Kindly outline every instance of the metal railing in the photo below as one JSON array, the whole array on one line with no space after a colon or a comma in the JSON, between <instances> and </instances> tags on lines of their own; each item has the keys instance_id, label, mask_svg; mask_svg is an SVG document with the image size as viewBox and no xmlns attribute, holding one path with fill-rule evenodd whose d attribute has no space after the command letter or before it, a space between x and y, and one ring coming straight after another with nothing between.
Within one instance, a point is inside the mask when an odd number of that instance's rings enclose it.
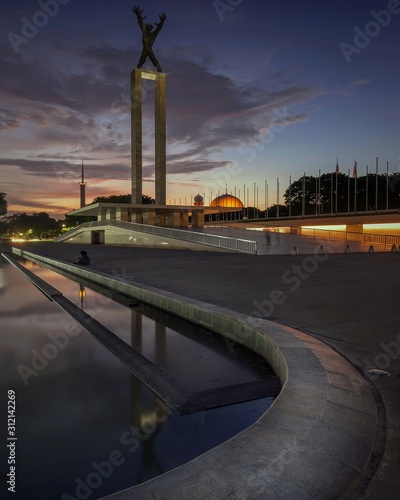
<instances>
[{"instance_id":1,"label":"metal railing","mask_svg":"<svg viewBox=\"0 0 400 500\"><path fill-rule=\"evenodd\" d=\"M306 228L302 228L300 235L317 238L321 238L329 240L334 240L355 241L363 243L375 243L389 246L394 244L396 245L400 245L400 236L396 235L389 235L368 233L354 232L335 230L330 230Z\"/></svg>"},{"instance_id":2,"label":"metal railing","mask_svg":"<svg viewBox=\"0 0 400 500\"><path fill-rule=\"evenodd\" d=\"M61 242L86 229L91 228L97 228L103 226L112 226L148 234L190 242L219 248L253 255L257 254L257 242L249 240L239 239L216 235L207 234L165 227L155 226L115 220L103 220L99 221L88 222L81 224L75 228L55 238L54 242Z\"/></svg>"}]
</instances>

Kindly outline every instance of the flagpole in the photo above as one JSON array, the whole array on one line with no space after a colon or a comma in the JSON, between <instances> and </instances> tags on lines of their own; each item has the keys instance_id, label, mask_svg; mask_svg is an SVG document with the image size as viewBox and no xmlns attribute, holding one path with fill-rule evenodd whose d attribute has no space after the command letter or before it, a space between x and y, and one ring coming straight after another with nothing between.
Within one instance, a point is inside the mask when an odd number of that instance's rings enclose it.
<instances>
[{"instance_id":1,"label":"flagpole","mask_svg":"<svg viewBox=\"0 0 400 500\"><path fill-rule=\"evenodd\" d=\"M376 180L375 185L376 183L375 190L375 210L377 213L378 209L378 156L376 159Z\"/></svg>"},{"instance_id":2,"label":"flagpole","mask_svg":"<svg viewBox=\"0 0 400 500\"><path fill-rule=\"evenodd\" d=\"M390 209L389 208L389 189L388 178L389 162L387 162L386 177L386 210Z\"/></svg>"},{"instance_id":3,"label":"flagpole","mask_svg":"<svg viewBox=\"0 0 400 500\"><path fill-rule=\"evenodd\" d=\"M350 190L351 186L350 179L350 169L348 169L348 213L350 213Z\"/></svg>"},{"instance_id":4,"label":"flagpole","mask_svg":"<svg viewBox=\"0 0 400 500\"><path fill-rule=\"evenodd\" d=\"M339 213L338 212L338 172L336 172L335 195L335 214Z\"/></svg>"},{"instance_id":5,"label":"flagpole","mask_svg":"<svg viewBox=\"0 0 400 500\"><path fill-rule=\"evenodd\" d=\"M277 208L276 215L278 219L279 217L279 178L277 178Z\"/></svg>"},{"instance_id":6,"label":"flagpole","mask_svg":"<svg viewBox=\"0 0 400 500\"><path fill-rule=\"evenodd\" d=\"M368 180L368 164L366 167L366 211L368 211L368 183L369 185Z\"/></svg>"},{"instance_id":7,"label":"flagpole","mask_svg":"<svg viewBox=\"0 0 400 500\"><path fill-rule=\"evenodd\" d=\"M266 215L267 203L266 198L267 184L267 180L265 180L264 185L264 216Z\"/></svg>"},{"instance_id":8,"label":"flagpole","mask_svg":"<svg viewBox=\"0 0 400 500\"><path fill-rule=\"evenodd\" d=\"M321 215L322 202L321 197L321 173L319 168L318 175L318 197L319 211L319 215Z\"/></svg>"},{"instance_id":9,"label":"flagpole","mask_svg":"<svg viewBox=\"0 0 400 500\"><path fill-rule=\"evenodd\" d=\"M337 159L335 175L335 214L339 213L338 212L338 178L339 168L338 159Z\"/></svg>"},{"instance_id":10,"label":"flagpole","mask_svg":"<svg viewBox=\"0 0 400 500\"><path fill-rule=\"evenodd\" d=\"M316 176L315 183L315 211L316 217L318 214L318 179Z\"/></svg>"},{"instance_id":11,"label":"flagpole","mask_svg":"<svg viewBox=\"0 0 400 500\"><path fill-rule=\"evenodd\" d=\"M258 218L258 204L259 192L258 187L257 185L256 191L257 195L256 193L257 208L257 213L256 211L257 215L257 220Z\"/></svg>"},{"instance_id":12,"label":"flagpole","mask_svg":"<svg viewBox=\"0 0 400 500\"><path fill-rule=\"evenodd\" d=\"M355 179L354 198L354 213L358 212L357 211L357 179L358 175L357 170L357 163L358 162L354 161L353 174L354 179Z\"/></svg>"}]
</instances>

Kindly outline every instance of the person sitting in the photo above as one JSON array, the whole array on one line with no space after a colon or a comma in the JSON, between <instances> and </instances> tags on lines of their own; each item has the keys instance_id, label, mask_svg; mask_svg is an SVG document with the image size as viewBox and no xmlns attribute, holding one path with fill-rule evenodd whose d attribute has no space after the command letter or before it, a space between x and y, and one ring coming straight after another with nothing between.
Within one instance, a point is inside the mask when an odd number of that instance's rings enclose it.
<instances>
[{"instance_id":1,"label":"person sitting","mask_svg":"<svg viewBox=\"0 0 400 500\"><path fill-rule=\"evenodd\" d=\"M78 258L77 262L75 262L75 264L82 265L89 265L90 263L90 258L86 251L82 250L83 251L80 251L77 258Z\"/></svg>"}]
</instances>

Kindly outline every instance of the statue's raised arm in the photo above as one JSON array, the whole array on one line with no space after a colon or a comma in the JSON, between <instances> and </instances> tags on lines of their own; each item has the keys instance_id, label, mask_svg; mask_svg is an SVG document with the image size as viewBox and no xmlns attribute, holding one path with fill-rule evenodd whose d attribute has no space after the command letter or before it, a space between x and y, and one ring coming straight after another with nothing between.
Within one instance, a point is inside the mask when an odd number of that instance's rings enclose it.
<instances>
[{"instance_id":1,"label":"statue's raised arm","mask_svg":"<svg viewBox=\"0 0 400 500\"><path fill-rule=\"evenodd\" d=\"M156 23L157 28L154 31L154 36L157 36L160 31L162 28L165 21L167 17L165 13L163 13L158 17L160 18L160 22L158 23Z\"/></svg>"},{"instance_id":2,"label":"statue's raised arm","mask_svg":"<svg viewBox=\"0 0 400 500\"><path fill-rule=\"evenodd\" d=\"M134 6L132 10L136 15L138 20L138 23L143 33L144 29L144 22L143 22L146 17L143 17L143 9L139 9L141 8L138 6Z\"/></svg>"}]
</instances>

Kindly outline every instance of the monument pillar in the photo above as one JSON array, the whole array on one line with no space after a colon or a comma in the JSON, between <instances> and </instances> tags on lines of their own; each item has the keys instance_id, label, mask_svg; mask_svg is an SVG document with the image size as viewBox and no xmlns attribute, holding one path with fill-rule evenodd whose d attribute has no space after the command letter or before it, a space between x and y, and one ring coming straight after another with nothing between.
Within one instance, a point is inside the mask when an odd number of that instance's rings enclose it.
<instances>
[{"instance_id":1,"label":"monument pillar","mask_svg":"<svg viewBox=\"0 0 400 500\"><path fill-rule=\"evenodd\" d=\"M161 205L166 205L166 73L157 73L155 81L155 203Z\"/></svg>"},{"instance_id":2,"label":"monument pillar","mask_svg":"<svg viewBox=\"0 0 400 500\"><path fill-rule=\"evenodd\" d=\"M138 204L142 204L142 84L141 71L136 68L131 72L131 172L132 194L132 203Z\"/></svg>"},{"instance_id":3,"label":"monument pillar","mask_svg":"<svg viewBox=\"0 0 400 500\"><path fill-rule=\"evenodd\" d=\"M142 204L142 166L143 162L142 153L143 149L142 144L142 79L155 80L155 204L166 205L166 74L154 71L146 70L136 68L132 71L131 78L131 168L132 190L132 203L138 204Z\"/></svg>"}]
</instances>

